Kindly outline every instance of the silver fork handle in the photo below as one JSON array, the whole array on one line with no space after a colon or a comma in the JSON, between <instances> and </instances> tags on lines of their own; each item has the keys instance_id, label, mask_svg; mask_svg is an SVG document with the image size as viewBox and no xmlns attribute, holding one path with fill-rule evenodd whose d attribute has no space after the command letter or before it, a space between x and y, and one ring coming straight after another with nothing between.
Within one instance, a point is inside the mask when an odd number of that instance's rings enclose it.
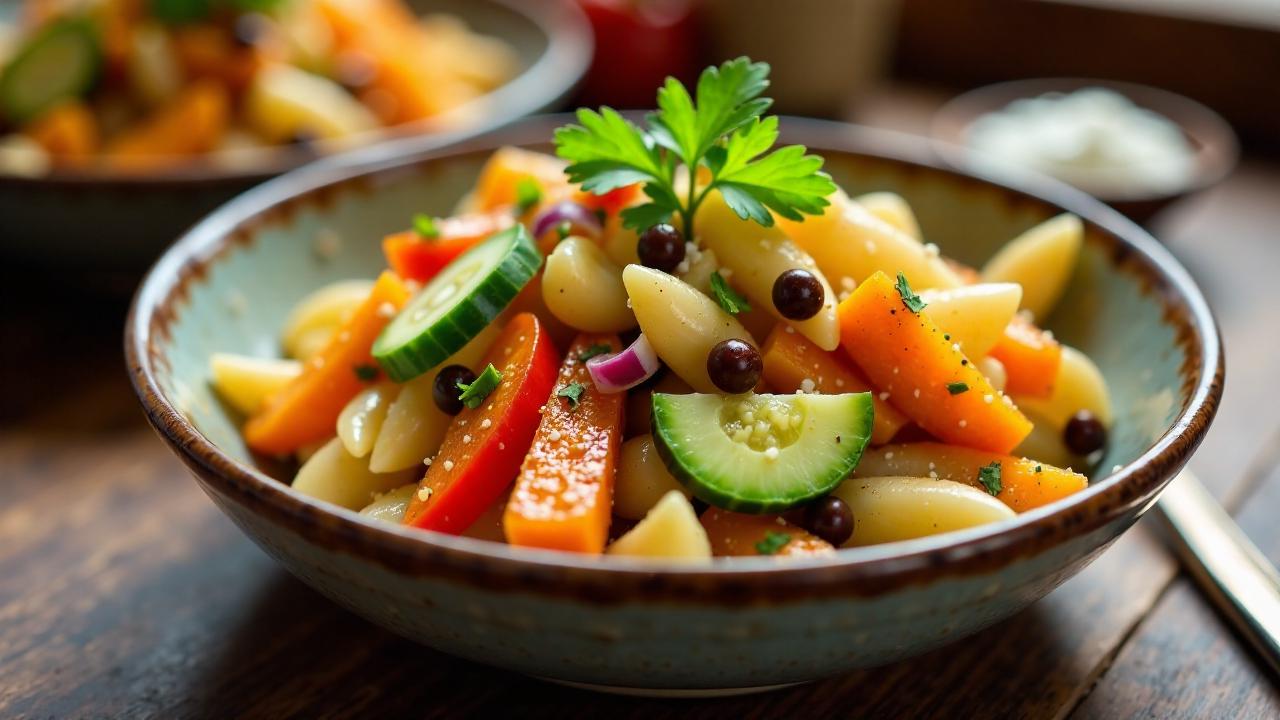
<instances>
[{"instance_id":1,"label":"silver fork handle","mask_svg":"<svg viewBox=\"0 0 1280 720\"><path fill-rule=\"evenodd\" d=\"M1167 523L1173 531L1173 541L1185 567L1200 587L1266 661L1276 677L1280 677L1280 574L1193 474L1185 469L1165 490L1158 504Z\"/></svg>"}]
</instances>

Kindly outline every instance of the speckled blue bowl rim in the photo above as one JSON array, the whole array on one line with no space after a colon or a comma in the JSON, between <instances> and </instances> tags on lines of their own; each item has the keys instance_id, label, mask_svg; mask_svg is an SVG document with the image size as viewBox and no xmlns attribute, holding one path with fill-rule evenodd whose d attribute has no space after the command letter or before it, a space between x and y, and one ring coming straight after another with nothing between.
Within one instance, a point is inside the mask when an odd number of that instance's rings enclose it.
<instances>
[{"instance_id":1,"label":"speckled blue bowl rim","mask_svg":"<svg viewBox=\"0 0 1280 720\"><path fill-rule=\"evenodd\" d=\"M162 391L156 377L167 331L186 301L185 288L240 242L248 242L254 227L295 206L321 202L332 193L439 158L491 150L502 145L545 145L553 129L571 118L564 115L534 117L442 150L412 139L383 145L353 156L357 162L322 162L278 178L231 201L187 232L158 260L137 291L125 328L125 352L131 380L151 424L186 464L215 492L329 550L356 556L398 573L443 578L496 590L533 591L602 603L653 601L779 605L818 597L873 596L951 576L982 575L1147 510L1202 440L1217 409L1225 377L1222 347L1213 314L1190 276L1153 237L1115 211L1060 182L1018 180L1016 185L985 173L953 170L932 157L927 139L822 120L783 118L783 141L804 143L815 150L865 155L952 177L956 182L998 188L1011 203L1038 205L1047 213L1075 212L1103 239L1112 262L1157 297L1187 359L1180 372L1186 401L1169 429L1137 459L1072 496L996 524L902 542L840 551L834 557L813 559L732 558L694 567L638 558L599 557L522 548L469 538L393 526L311 499L226 454L200 433Z\"/></svg>"}]
</instances>

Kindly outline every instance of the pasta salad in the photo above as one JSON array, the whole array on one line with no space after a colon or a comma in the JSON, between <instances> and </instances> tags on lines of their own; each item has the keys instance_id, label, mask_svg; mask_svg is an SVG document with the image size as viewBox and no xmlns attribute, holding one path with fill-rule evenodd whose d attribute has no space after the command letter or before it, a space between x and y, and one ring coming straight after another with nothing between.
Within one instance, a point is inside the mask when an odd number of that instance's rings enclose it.
<instances>
[{"instance_id":1,"label":"pasta salad","mask_svg":"<svg viewBox=\"0 0 1280 720\"><path fill-rule=\"evenodd\" d=\"M1050 219L1013 239L980 269L962 266L926 242L906 200L889 192L850 197L821 170L823 160L796 146L774 149L778 119L765 115L768 66L742 58L705 70L692 94L674 79L659 89L657 109L641 126L606 108L582 111L555 135L556 157L508 146L492 154L473 189L451 217L416 216L411 228L382 239L388 269L375 280L351 280L322 288L298 303L281 332L285 360L218 354L211 359L213 384L245 417L244 438L255 452L300 459L294 490L387 522L535 548L700 561L719 556L811 556L997 522L1076 493L1089 484L1079 469L1099 459L1111 420L1108 389L1095 363L1038 326L1062 293L1082 245L1082 222L1069 214Z\"/></svg>"},{"instance_id":2,"label":"pasta salad","mask_svg":"<svg viewBox=\"0 0 1280 720\"><path fill-rule=\"evenodd\" d=\"M209 156L225 164L243 160L265 146L294 146L315 150L336 147L382 128L437 117L487 93L511 79L519 68L515 51L501 40L474 33L458 18L440 13L420 19L403 0L25 0L15 24L0 23L0 170L36 174L50 169L104 165L116 169L151 170Z\"/></svg>"}]
</instances>

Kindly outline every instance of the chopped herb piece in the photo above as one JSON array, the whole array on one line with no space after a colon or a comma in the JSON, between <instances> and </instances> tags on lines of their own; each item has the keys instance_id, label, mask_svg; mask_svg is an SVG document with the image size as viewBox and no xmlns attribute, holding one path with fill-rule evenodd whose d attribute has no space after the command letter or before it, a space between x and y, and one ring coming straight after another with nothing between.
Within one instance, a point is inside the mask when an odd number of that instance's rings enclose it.
<instances>
[{"instance_id":1,"label":"chopped herb piece","mask_svg":"<svg viewBox=\"0 0 1280 720\"><path fill-rule=\"evenodd\" d=\"M985 488L987 492L993 496L997 496L1002 490L1001 473L1001 467L1000 462L996 461L979 469L978 479L981 485Z\"/></svg>"},{"instance_id":2,"label":"chopped herb piece","mask_svg":"<svg viewBox=\"0 0 1280 720\"><path fill-rule=\"evenodd\" d=\"M516 190L517 215L523 215L540 202L542 195L542 190L538 183L530 178L526 177L517 182Z\"/></svg>"},{"instance_id":3,"label":"chopped herb piece","mask_svg":"<svg viewBox=\"0 0 1280 720\"><path fill-rule=\"evenodd\" d=\"M569 402L570 409L575 409L578 405L587 388L584 384L573 382L561 388L556 392L556 396L566 398Z\"/></svg>"},{"instance_id":4,"label":"chopped herb piece","mask_svg":"<svg viewBox=\"0 0 1280 720\"><path fill-rule=\"evenodd\" d=\"M435 218L425 214L420 213L414 215L412 221L414 231L421 237L425 239L432 240L439 237L439 231L436 224Z\"/></svg>"},{"instance_id":5,"label":"chopped herb piece","mask_svg":"<svg viewBox=\"0 0 1280 720\"><path fill-rule=\"evenodd\" d=\"M964 382L953 382L947 384L947 390L952 395L957 395L969 391L969 386Z\"/></svg>"},{"instance_id":6,"label":"chopped herb piece","mask_svg":"<svg viewBox=\"0 0 1280 720\"><path fill-rule=\"evenodd\" d=\"M1036 465L1035 468L1035 473L1041 473L1042 471L1042 466L1040 465Z\"/></svg>"},{"instance_id":7,"label":"chopped herb piece","mask_svg":"<svg viewBox=\"0 0 1280 720\"><path fill-rule=\"evenodd\" d=\"M612 352L612 348L607 344L601 343L591 345L580 352L577 357L578 360L584 362L596 356Z\"/></svg>"},{"instance_id":8,"label":"chopped herb piece","mask_svg":"<svg viewBox=\"0 0 1280 720\"><path fill-rule=\"evenodd\" d=\"M917 294L913 292L905 276L902 272L897 272L897 278L896 289L901 297L904 305L913 313L918 313L928 305Z\"/></svg>"},{"instance_id":9,"label":"chopped herb piece","mask_svg":"<svg viewBox=\"0 0 1280 720\"><path fill-rule=\"evenodd\" d=\"M777 117L762 117L773 101L761 95L768 86L769 66L743 57L703 70L693 94L672 77L657 92L657 111L647 116L644 125L636 125L611 108L578 110L578 123L559 128L555 134L556 154L570 162L565 173L585 190L599 194L639 182L648 201L622 211L623 225L640 230L679 216L683 228L693 228L694 214L709 192L716 189L737 215L768 227L774 224L773 213L798 222L806 215L820 214L837 187L822 170L823 158L806 154L804 146L787 146L771 152L779 134ZM676 178L680 164L687 169L706 169L711 174L706 185L677 189Z\"/></svg>"},{"instance_id":10,"label":"chopped herb piece","mask_svg":"<svg viewBox=\"0 0 1280 720\"><path fill-rule=\"evenodd\" d=\"M502 380L502 374L490 363L472 383L468 384L460 382L456 383L456 387L460 390L459 400L468 408L473 409L478 408L493 390L497 388Z\"/></svg>"},{"instance_id":11,"label":"chopped herb piece","mask_svg":"<svg viewBox=\"0 0 1280 720\"><path fill-rule=\"evenodd\" d=\"M777 553L783 549L791 540L791 536L787 533L769 530L763 539L756 543L755 547L759 554L764 555L772 555Z\"/></svg>"},{"instance_id":12,"label":"chopped herb piece","mask_svg":"<svg viewBox=\"0 0 1280 720\"><path fill-rule=\"evenodd\" d=\"M951 340L951 336L950 334L944 333L944 339L945 341L949 341Z\"/></svg>"},{"instance_id":13,"label":"chopped herb piece","mask_svg":"<svg viewBox=\"0 0 1280 720\"><path fill-rule=\"evenodd\" d=\"M366 365L361 364L353 367L354 372L356 376L360 381L368 383L374 382L378 379L380 372L376 366Z\"/></svg>"},{"instance_id":14,"label":"chopped herb piece","mask_svg":"<svg viewBox=\"0 0 1280 720\"><path fill-rule=\"evenodd\" d=\"M569 236L572 227L570 221L563 221L557 225L555 229L559 240L563 240Z\"/></svg>"},{"instance_id":15,"label":"chopped herb piece","mask_svg":"<svg viewBox=\"0 0 1280 720\"><path fill-rule=\"evenodd\" d=\"M713 271L710 277L710 283L714 298L725 311L734 315L744 311L749 311L751 308L747 299L735 291L723 278L718 271Z\"/></svg>"}]
</instances>

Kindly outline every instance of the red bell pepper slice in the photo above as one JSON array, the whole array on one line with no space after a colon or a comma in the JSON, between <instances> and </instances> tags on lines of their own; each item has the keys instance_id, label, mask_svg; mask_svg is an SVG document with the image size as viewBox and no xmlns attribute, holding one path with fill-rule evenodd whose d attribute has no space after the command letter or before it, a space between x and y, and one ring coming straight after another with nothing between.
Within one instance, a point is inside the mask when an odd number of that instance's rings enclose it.
<instances>
[{"instance_id":1,"label":"red bell pepper slice","mask_svg":"<svg viewBox=\"0 0 1280 720\"><path fill-rule=\"evenodd\" d=\"M405 514L404 525L459 535L475 522L495 502L516 476L541 420L541 408L547 402L558 376L559 356L550 338L534 315L522 312L510 320L480 365L492 364L502 373L502 381L478 407L463 409L449 426L438 453L432 460Z\"/></svg>"},{"instance_id":2,"label":"red bell pepper slice","mask_svg":"<svg viewBox=\"0 0 1280 720\"><path fill-rule=\"evenodd\" d=\"M439 236L429 239L412 230L395 233L384 237L383 250L389 266L401 278L422 282L428 281L453 260L483 240L511 226L516 220L509 210L466 214L448 218L436 219L435 224Z\"/></svg>"}]
</instances>

